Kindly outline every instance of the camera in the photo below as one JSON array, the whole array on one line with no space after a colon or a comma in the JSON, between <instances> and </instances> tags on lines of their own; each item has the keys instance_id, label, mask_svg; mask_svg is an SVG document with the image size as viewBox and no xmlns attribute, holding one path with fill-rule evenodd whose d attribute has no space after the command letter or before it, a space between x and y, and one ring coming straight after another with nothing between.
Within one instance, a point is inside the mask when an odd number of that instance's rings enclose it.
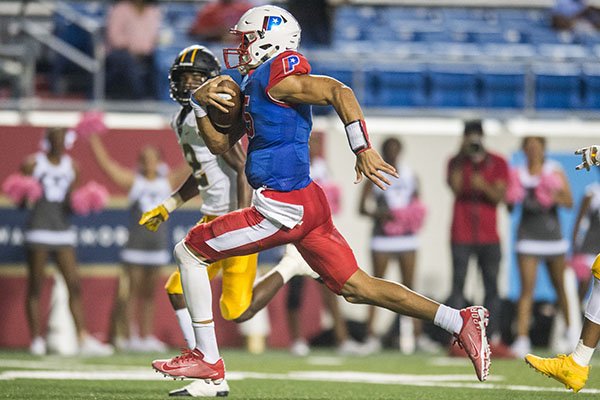
<instances>
[{"instance_id":1,"label":"camera","mask_svg":"<svg viewBox=\"0 0 600 400\"><path fill-rule=\"evenodd\" d=\"M476 141L471 141L467 146L467 152L470 154L475 154L480 153L483 151L483 147L482 143L478 140Z\"/></svg>"}]
</instances>

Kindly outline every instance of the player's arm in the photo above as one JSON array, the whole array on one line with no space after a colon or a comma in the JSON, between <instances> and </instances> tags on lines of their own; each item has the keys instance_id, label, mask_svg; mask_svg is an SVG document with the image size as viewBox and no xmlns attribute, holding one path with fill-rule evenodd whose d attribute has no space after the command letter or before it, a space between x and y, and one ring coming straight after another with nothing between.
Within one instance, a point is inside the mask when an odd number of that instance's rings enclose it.
<instances>
[{"instance_id":1,"label":"player's arm","mask_svg":"<svg viewBox=\"0 0 600 400\"><path fill-rule=\"evenodd\" d=\"M193 172L189 164L183 161L182 163L170 172L168 177L169 183L172 189L176 188Z\"/></svg>"},{"instance_id":2,"label":"player's arm","mask_svg":"<svg viewBox=\"0 0 600 400\"><path fill-rule=\"evenodd\" d=\"M237 175L237 194L238 208L244 208L250 206L252 195L252 190L247 180L244 169L245 169L246 155L240 143L239 142L222 155L223 158L230 167L236 171Z\"/></svg>"},{"instance_id":3,"label":"player's arm","mask_svg":"<svg viewBox=\"0 0 600 400\"><path fill-rule=\"evenodd\" d=\"M332 78L324 76L301 74L303 75L289 75L269 89L269 95L276 100L287 103L301 103L319 105L332 105L345 126L349 142L352 150L357 156L355 165L356 179L355 183L359 183L364 175L383 190L391 183L381 171L398 178L396 169L384 161L376 150L372 148L369 141L363 114L359 104L351 88Z\"/></svg>"},{"instance_id":4,"label":"player's arm","mask_svg":"<svg viewBox=\"0 0 600 400\"><path fill-rule=\"evenodd\" d=\"M89 139L90 145L97 162L101 168L111 180L124 190L129 190L133 185L135 177L133 173L128 169L117 163L108 153L99 136L97 135L91 135Z\"/></svg>"},{"instance_id":5,"label":"player's arm","mask_svg":"<svg viewBox=\"0 0 600 400\"><path fill-rule=\"evenodd\" d=\"M198 188L198 184L194 176L190 173L186 180L176 189L172 195L156 207L142 214L142 218L138 221L139 225L144 225L149 231L157 231L161 223L167 220L170 214L186 202L199 194Z\"/></svg>"},{"instance_id":6,"label":"player's arm","mask_svg":"<svg viewBox=\"0 0 600 400\"><path fill-rule=\"evenodd\" d=\"M241 118L237 122L237 126L231 128L229 134L225 135L219 132L212 124L207 115L206 107L213 106L226 113L229 113L229 108L235 105L232 101L224 99L220 94L230 94L233 98L237 94L229 88L217 85L224 80L233 80L229 75L221 75L207 81L192 94L190 100L196 119L198 130L209 150L214 154L220 155L225 153L235 145L243 135L244 131Z\"/></svg>"}]
</instances>

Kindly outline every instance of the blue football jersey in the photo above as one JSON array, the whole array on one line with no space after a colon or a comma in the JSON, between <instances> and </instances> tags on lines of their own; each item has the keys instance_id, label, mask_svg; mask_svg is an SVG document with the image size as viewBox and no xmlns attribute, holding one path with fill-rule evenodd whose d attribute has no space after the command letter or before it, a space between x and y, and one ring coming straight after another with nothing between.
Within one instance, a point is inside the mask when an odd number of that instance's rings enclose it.
<instances>
[{"instance_id":1,"label":"blue football jersey","mask_svg":"<svg viewBox=\"0 0 600 400\"><path fill-rule=\"evenodd\" d=\"M261 65L244 78L241 87L244 98L243 111L246 133L249 139L247 159L245 170L249 183L253 188L266 187L274 190L286 192L304 188L311 182L309 171L310 160L308 142L312 126L311 106L306 104L288 104L269 97L268 90L289 75L310 73L310 64L301 54L291 51L286 51Z\"/></svg>"}]
</instances>

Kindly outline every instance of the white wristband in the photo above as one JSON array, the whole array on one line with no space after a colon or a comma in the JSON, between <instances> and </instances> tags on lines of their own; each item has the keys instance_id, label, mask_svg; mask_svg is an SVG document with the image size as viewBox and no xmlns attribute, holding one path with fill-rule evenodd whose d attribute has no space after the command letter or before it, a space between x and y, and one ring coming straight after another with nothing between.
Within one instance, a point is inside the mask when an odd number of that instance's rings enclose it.
<instances>
[{"instance_id":1,"label":"white wristband","mask_svg":"<svg viewBox=\"0 0 600 400\"><path fill-rule=\"evenodd\" d=\"M170 197L163 202L162 204L169 213L173 212L175 210L184 203L183 200L179 194L180 193L175 193Z\"/></svg>"},{"instance_id":2,"label":"white wristband","mask_svg":"<svg viewBox=\"0 0 600 400\"><path fill-rule=\"evenodd\" d=\"M196 117L197 118L202 118L206 116L207 114L206 110L200 105L194 97L192 92L190 96L190 104L193 110Z\"/></svg>"},{"instance_id":3,"label":"white wristband","mask_svg":"<svg viewBox=\"0 0 600 400\"><path fill-rule=\"evenodd\" d=\"M357 155L363 151L370 148L371 146L365 124L364 120L356 120L346 125L345 128L346 133L349 144L353 152Z\"/></svg>"}]
</instances>

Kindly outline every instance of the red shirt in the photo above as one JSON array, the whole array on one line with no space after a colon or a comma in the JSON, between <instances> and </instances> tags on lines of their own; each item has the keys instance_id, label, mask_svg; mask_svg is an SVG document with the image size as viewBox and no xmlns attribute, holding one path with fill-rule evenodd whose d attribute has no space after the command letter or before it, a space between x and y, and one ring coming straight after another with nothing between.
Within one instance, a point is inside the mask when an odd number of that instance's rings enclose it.
<instances>
[{"instance_id":1,"label":"red shirt","mask_svg":"<svg viewBox=\"0 0 600 400\"><path fill-rule=\"evenodd\" d=\"M448 182L452 170L457 168L462 171L463 183L461 190L456 196L453 209L453 216L451 228L451 243L456 244L492 244L499 243L499 238L497 230L497 218L496 214L497 204L490 201L484 193L470 187L471 176L475 173L480 173L486 182L494 184L500 181L508 182L508 165L504 158L496 154L486 153L485 158L480 163L475 163L468 157L459 154L451 159L448 164L447 175Z\"/></svg>"}]
</instances>

